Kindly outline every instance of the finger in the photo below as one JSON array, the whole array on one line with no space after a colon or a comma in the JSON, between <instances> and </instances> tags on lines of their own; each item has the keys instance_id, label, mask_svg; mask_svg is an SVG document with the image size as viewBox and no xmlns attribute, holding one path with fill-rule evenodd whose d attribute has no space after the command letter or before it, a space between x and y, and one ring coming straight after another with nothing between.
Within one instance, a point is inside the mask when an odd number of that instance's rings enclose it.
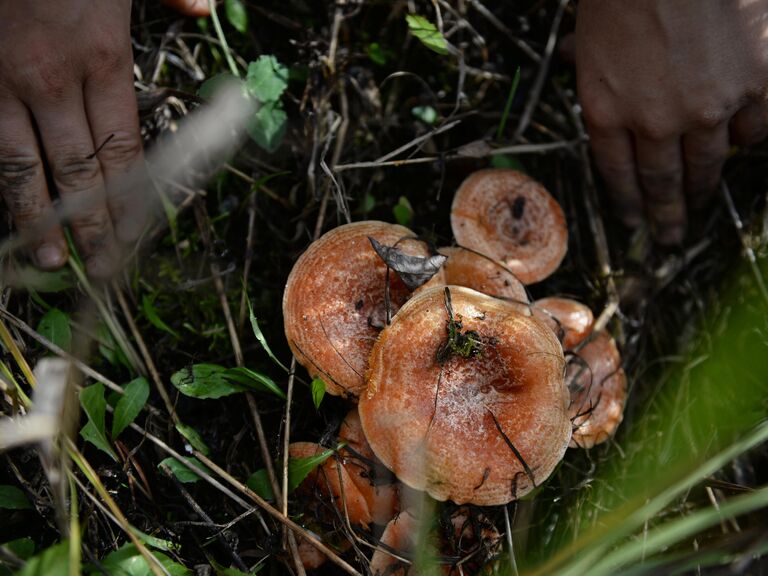
<instances>
[{"instance_id":1,"label":"finger","mask_svg":"<svg viewBox=\"0 0 768 576\"><path fill-rule=\"evenodd\" d=\"M763 100L750 103L740 109L733 117L730 122L730 140L734 145L748 146L759 143L768 136L768 100Z\"/></svg>"},{"instance_id":2,"label":"finger","mask_svg":"<svg viewBox=\"0 0 768 576\"><path fill-rule=\"evenodd\" d=\"M209 5L207 0L161 0L164 4L176 10L184 15L195 17L204 17L210 15Z\"/></svg>"},{"instance_id":3,"label":"finger","mask_svg":"<svg viewBox=\"0 0 768 576\"><path fill-rule=\"evenodd\" d=\"M641 193L637 178L633 146L629 133L623 130L603 131L592 129L589 134L596 164L603 178L611 193L614 209L621 220L629 226L636 227L643 221L643 205Z\"/></svg>"},{"instance_id":4,"label":"finger","mask_svg":"<svg viewBox=\"0 0 768 576\"><path fill-rule=\"evenodd\" d=\"M105 179L107 202L116 237L123 242L134 241L139 237L146 223L152 199L149 192L149 181L143 156L137 106L132 79L132 69L130 65L130 46L127 46L126 66L114 71L92 76L87 79L84 89L86 109L93 141L96 145L96 155Z\"/></svg>"},{"instance_id":5,"label":"finger","mask_svg":"<svg viewBox=\"0 0 768 576\"><path fill-rule=\"evenodd\" d=\"M671 138L663 140L651 140L639 137L636 141L636 154L639 180L642 187L646 213L651 227L651 234L658 243L668 245L682 242L686 226L686 206L683 191L683 165L680 138Z\"/></svg>"},{"instance_id":6,"label":"finger","mask_svg":"<svg viewBox=\"0 0 768 576\"><path fill-rule=\"evenodd\" d=\"M48 98L36 100L30 106L37 123L46 157L50 167L53 180L61 198L65 212L72 215L69 220L74 238L90 274L99 277L108 276L113 269L115 252L115 241L106 203L101 167L94 155L94 146L85 113L80 86L70 89L56 102Z\"/></svg>"},{"instance_id":7,"label":"finger","mask_svg":"<svg viewBox=\"0 0 768 576\"><path fill-rule=\"evenodd\" d=\"M28 110L23 103L12 97L0 98L0 194L3 198L19 232L29 238L34 238L30 246L36 264L43 269L54 269L62 266L67 260L67 250L61 229L55 220L36 137Z\"/></svg>"},{"instance_id":8,"label":"finger","mask_svg":"<svg viewBox=\"0 0 768 576\"><path fill-rule=\"evenodd\" d=\"M685 167L684 185L687 202L689 207L698 209L707 203L717 189L721 176L721 172L729 151L729 138L728 127L725 122L713 128L696 130L690 132L683 137L683 152Z\"/></svg>"}]
</instances>

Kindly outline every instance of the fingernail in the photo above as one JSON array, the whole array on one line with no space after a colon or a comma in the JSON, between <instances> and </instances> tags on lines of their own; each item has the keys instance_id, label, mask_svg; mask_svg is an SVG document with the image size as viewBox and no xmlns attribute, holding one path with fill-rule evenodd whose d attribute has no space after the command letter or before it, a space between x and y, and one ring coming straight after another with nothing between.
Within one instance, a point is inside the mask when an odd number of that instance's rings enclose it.
<instances>
[{"instance_id":1,"label":"fingernail","mask_svg":"<svg viewBox=\"0 0 768 576\"><path fill-rule=\"evenodd\" d=\"M66 260L66 254L59 245L48 243L42 245L36 250L35 255L37 263L41 268L52 269L63 266Z\"/></svg>"}]
</instances>

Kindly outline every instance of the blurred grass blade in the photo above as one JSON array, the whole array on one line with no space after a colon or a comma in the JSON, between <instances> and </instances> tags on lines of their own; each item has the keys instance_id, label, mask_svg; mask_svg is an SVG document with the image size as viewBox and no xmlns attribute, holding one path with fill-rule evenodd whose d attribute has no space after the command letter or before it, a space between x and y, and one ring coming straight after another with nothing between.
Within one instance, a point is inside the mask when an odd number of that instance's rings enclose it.
<instances>
[{"instance_id":1,"label":"blurred grass blade","mask_svg":"<svg viewBox=\"0 0 768 576\"><path fill-rule=\"evenodd\" d=\"M512 104L514 100L520 80L521 70L519 66L518 66L514 75L508 96L506 101L501 120L497 129L496 138L497 141L501 141L511 109Z\"/></svg>"},{"instance_id":2,"label":"blurred grass blade","mask_svg":"<svg viewBox=\"0 0 768 576\"><path fill-rule=\"evenodd\" d=\"M679 542L719 523L724 519L733 518L742 514L768 507L768 488L763 488L752 493L735 497L715 508L707 508L666 524L652 531L645 537L631 541L605 556L597 564L589 569L590 576L609 576L619 573L621 567L629 565L639 560L645 555L650 555L668 548Z\"/></svg>"}]
</instances>

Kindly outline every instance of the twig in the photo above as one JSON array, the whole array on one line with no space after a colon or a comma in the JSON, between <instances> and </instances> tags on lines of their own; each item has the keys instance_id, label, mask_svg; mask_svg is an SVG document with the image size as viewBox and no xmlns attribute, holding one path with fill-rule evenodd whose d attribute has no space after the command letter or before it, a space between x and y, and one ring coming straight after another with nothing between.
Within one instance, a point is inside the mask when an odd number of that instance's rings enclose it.
<instances>
[{"instance_id":1,"label":"twig","mask_svg":"<svg viewBox=\"0 0 768 576\"><path fill-rule=\"evenodd\" d=\"M208 4L212 21L220 43L221 45L230 70L235 77L240 78L240 72L230 52L230 50L219 19L216 10L216 4L215 0L208 0Z\"/></svg>"},{"instance_id":2,"label":"twig","mask_svg":"<svg viewBox=\"0 0 768 576\"><path fill-rule=\"evenodd\" d=\"M459 120L455 120L429 131L429 132L418 137L377 159L373 162L380 163L385 162L397 156L401 153L437 135L450 130L462 122ZM336 170L338 172L341 167L337 167Z\"/></svg>"},{"instance_id":3,"label":"twig","mask_svg":"<svg viewBox=\"0 0 768 576\"><path fill-rule=\"evenodd\" d=\"M532 49L529 45L519 38L490 11L478 0L468 0L469 4L479 12L491 25L504 34L525 54L536 63L541 63L542 57Z\"/></svg>"},{"instance_id":4,"label":"twig","mask_svg":"<svg viewBox=\"0 0 768 576\"><path fill-rule=\"evenodd\" d=\"M237 366L242 366L244 361L241 344L240 343L238 333L233 320L226 292L221 276L220 269L216 261L211 258L210 267L214 284L224 316ZM195 212L204 246L210 255L214 253L211 240L210 227L210 221L204 203L198 202L195 205Z\"/></svg>"},{"instance_id":5,"label":"twig","mask_svg":"<svg viewBox=\"0 0 768 576\"><path fill-rule=\"evenodd\" d=\"M514 550L510 518L509 516L508 505L503 506L506 536L509 549L509 559L511 572L511 576L518 576L518 570Z\"/></svg>"},{"instance_id":6,"label":"twig","mask_svg":"<svg viewBox=\"0 0 768 576\"><path fill-rule=\"evenodd\" d=\"M204 521L206 526L219 529L218 527L203 509L175 476L169 467L165 464L161 464L160 468L167 477L170 478L184 499L199 517ZM234 562L240 570L247 573L248 568L238 554L228 543L222 532L216 532L215 537L227 551Z\"/></svg>"},{"instance_id":7,"label":"twig","mask_svg":"<svg viewBox=\"0 0 768 576\"><path fill-rule=\"evenodd\" d=\"M308 534L306 530L276 509L245 485L234 478L207 457L199 452L195 452L196 457L204 464L234 487L240 492L245 495L276 520L302 537L305 541L313 546L328 557L330 560L349 574L356 576L362 576L359 572L341 558L332 550L319 541ZM183 464L188 465L187 460Z\"/></svg>"},{"instance_id":8,"label":"twig","mask_svg":"<svg viewBox=\"0 0 768 576\"><path fill-rule=\"evenodd\" d=\"M151 355L141 334L136 325L125 297L119 284L115 281L112 286L127 323L146 365L152 379L175 426L181 422L176 412L173 403L161 378Z\"/></svg>"},{"instance_id":9,"label":"twig","mask_svg":"<svg viewBox=\"0 0 768 576\"><path fill-rule=\"evenodd\" d=\"M522 115L513 137L513 141L518 141L526 130L529 124L533 113L538 103L548 72L551 59L557 40L557 34L564 12L569 0L559 0L558 8L553 19L548 40L545 49L544 55L539 64L538 72Z\"/></svg>"},{"instance_id":10,"label":"twig","mask_svg":"<svg viewBox=\"0 0 768 576\"><path fill-rule=\"evenodd\" d=\"M291 421L291 404L295 379L296 361L295 355L291 360L286 397L285 430L283 442L282 490L282 494L288 494L289 466L290 427ZM282 513L287 516L288 512L287 505L287 497L282 502Z\"/></svg>"},{"instance_id":11,"label":"twig","mask_svg":"<svg viewBox=\"0 0 768 576\"><path fill-rule=\"evenodd\" d=\"M728 210L735 227L747 259L761 295L764 301L768 304L768 293L763 276L758 266L756 256L750 244L741 219L734 203L727 184L723 179L720 185L720 189L726 204Z\"/></svg>"},{"instance_id":12,"label":"twig","mask_svg":"<svg viewBox=\"0 0 768 576\"><path fill-rule=\"evenodd\" d=\"M590 228L595 244L596 257L599 277L605 281L606 297L606 303L603 310L596 320L594 327L595 332L604 328L619 308L620 301L613 275L606 234L599 206L599 202L589 156L587 135L578 108L571 103L558 84L554 83L556 92L563 102L570 115L579 136L579 151L584 179L584 201Z\"/></svg>"},{"instance_id":13,"label":"twig","mask_svg":"<svg viewBox=\"0 0 768 576\"><path fill-rule=\"evenodd\" d=\"M514 145L496 148L490 148L471 155L465 154L455 154L443 156L433 156L412 158L401 160L396 160L384 162L376 161L362 162L337 165L334 171L338 172L355 169L365 169L385 167L395 167L418 164L430 163L442 161L465 160L469 157L478 158L506 154L522 154L543 153L561 149L568 149L576 147L581 143L587 141L586 137L580 139L542 144L532 144Z\"/></svg>"}]
</instances>

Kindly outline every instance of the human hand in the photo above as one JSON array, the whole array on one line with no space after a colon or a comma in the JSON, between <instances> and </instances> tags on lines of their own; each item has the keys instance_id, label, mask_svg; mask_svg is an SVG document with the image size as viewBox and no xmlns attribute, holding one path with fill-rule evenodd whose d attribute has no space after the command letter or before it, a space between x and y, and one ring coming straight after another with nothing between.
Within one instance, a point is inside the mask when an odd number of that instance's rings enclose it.
<instances>
[{"instance_id":1,"label":"human hand","mask_svg":"<svg viewBox=\"0 0 768 576\"><path fill-rule=\"evenodd\" d=\"M647 218L654 238L663 245L682 242L687 224L687 208L701 208L717 188L730 143L746 145L761 141L768 133L768 0L642 0L584 0L580 1L574 41L579 93L596 163L610 191L620 217L629 225L637 225Z\"/></svg>"},{"instance_id":2,"label":"human hand","mask_svg":"<svg viewBox=\"0 0 768 576\"><path fill-rule=\"evenodd\" d=\"M145 171L134 90L130 33L131 0L28 0L24 2L0 0L0 192L22 237L26 237L37 265L50 270L66 263L67 249L60 225L54 217L51 199L53 190L59 195L63 211L72 215L69 221L73 237L91 275L106 276L113 270L119 241L135 241L145 224L144 203L129 195L136 190L123 184L141 182Z\"/></svg>"}]
</instances>

